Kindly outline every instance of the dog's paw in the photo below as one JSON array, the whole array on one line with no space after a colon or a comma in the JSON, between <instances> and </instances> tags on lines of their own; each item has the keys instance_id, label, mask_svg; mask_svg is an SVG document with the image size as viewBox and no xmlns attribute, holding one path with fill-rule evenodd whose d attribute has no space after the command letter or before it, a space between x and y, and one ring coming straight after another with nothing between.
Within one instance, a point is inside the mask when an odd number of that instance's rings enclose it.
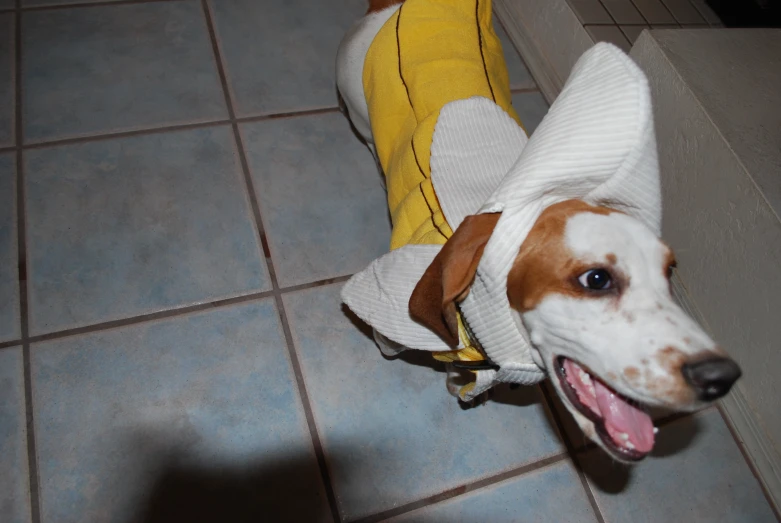
<instances>
[{"instance_id":1,"label":"dog's paw","mask_svg":"<svg viewBox=\"0 0 781 523\"><path fill-rule=\"evenodd\" d=\"M465 410L485 405L492 398L493 394L493 388L486 391L468 401L459 398L459 403L462 409Z\"/></svg>"}]
</instances>

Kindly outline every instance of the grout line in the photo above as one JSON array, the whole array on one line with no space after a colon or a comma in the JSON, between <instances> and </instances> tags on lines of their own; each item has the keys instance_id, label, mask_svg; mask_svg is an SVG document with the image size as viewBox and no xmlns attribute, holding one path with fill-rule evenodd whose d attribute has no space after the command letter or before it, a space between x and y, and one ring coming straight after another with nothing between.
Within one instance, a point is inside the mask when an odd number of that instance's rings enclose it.
<instances>
[{"instance_id":1,"label":"grout line","mask_svg":"<svg viewBox=\"0 0 781 523\"><path fill-rule=\"evenodd\" d=\"M613 24L598 24L601 25L613 25L618 26L619 24L610 11L604 4L603 0L598 0L604 11L606 12L613 22ZM586 24L582 24L585 29L586 25ZM596 24L587 24L589 25L598 25Z\"/></svg>"},{"instance_id":2,"label":"grout line","mask_svg":"<svg viewBox=\"0 0 781 523\"><path fill-rule=\"evenodd\" d=\"M511 88L510 91L511 94L535 93L539 93L542 94L539 89L539 88L535 86L536 87L516 88Z\"/></svg>"},{"instance_id":3,"label":"grout line","mask_svg":"<svg viewBox=\"0 0 781 523\"><path fill-rule=\"evenodd\" d=\"M268 290L186 306L177 307L170 309L114 320L33 336L27 338L28 343L36 343L78 335L97 332L139 324L156 320L174 318L216 308L228 307L234 305L268 298L275 295L274 291ZM279 294L283 294L343 282L349 279L351 275L325 279L278 289ZM23 340L13 340L0 343L0 350L22 344Z\"/></svg>"},{"instance_id":4,"label":"grout line","mask_svg":"<svg viewBox=\"0 0 781 523\"><path fill-rule=\"evenodd\" d=\"M313 109L306 109L298 111L291 111L254 116L242 117L235 118L236 123L244 123L268 120L291 118L306 116L325 114L341 112L340 108L337 106Z\"/></svg>"},{"instance_id":5,"label":"grout line","mask_svg":"<svg viewBox=\"0 0 781 523\"><path fill-rule=\"evenodd\" d=\"M265 291L187 306L114 320L33 336L27 340L31 343L36 343L78 335L91 333L129 326L156 320L173 318L203 311L267 298L272 295L271 291Z\"/></svg>"},{"instance_id":6,"label":"grout line","mask_svg":"<svg viewBox=\"0 0 781 523\"><path fill-rule=\"evenodd\" d=\"M19 346L23 344L21 339L14 339L16 340L7 341L0 343L0 350L6 349L9 348L14 348Z\"/></svg>"},{"instance_id":7,"label":"grout line","mask_svg":"<svg viewBox=\"0 0 781 523\"><path fill-rule=\"evenodd\" d=\"M281 294L275 293L276 304L288 350L290 360L294 373L314 451L333 521L337 522L342 520L338 506L325 455L325 451L317 428L301 365L296 352L292 335ZM268 271L272 271L271 265Z\"/></svg>"},{"instance_id":8,"label":"grout line","mask_svg":"<svg viewBox=\"0 0 781 523\"><path fill-rule=\"evenodd\" d=\"M228 84L227 77L218 41L211 11L207 0L201 0L201 5L213 52L213 57L223 92L226 108L228 112L230 122L235 124L235 115L234 106Z\"/></svg>"},{"instance_id":9,"label":"grout line","mask_svg":"<svg viewBox=\"0 0 781 523\"><path fill-rule=\"evenodd\" d=\"M567 453L574 465L578 476L592 510L598 523L606 523L597 503L590 485L578 461L575 459L578 453L570 441L559 413L549 395L549 391L543 386L538 386L543 396L543 401L554 421L567 449Z\"/></svg>"},{"instance_id":10,"label":"grout line","mask_svg":"<svg viewBox=\"0 0 781 523\"><path fill-rule=\"evenodd\" d=\"M650 23L644 14L639 8L636 3L635 0L629 0L629 1L635 9L641 16L641 17L645 22L646 23L641 25L648 25L650 28ZM623 25L636 25L634 24L620 24Z\"/></svg>"},{"instance_id":11,"label":"grout line","mask_svg":"<svg viewBox=\"0 0 781 523\"><path fill-rule=\"evenodd\" d=\"M757 481L758 485L772 512L778 521L781 521L781 514L775 505L772 497L766 488L759 472L750 458L748 452L734 427L725 413L720 403L716 407L722 419L740 452L750 471Z\"/></svg>"},{"instance_id":12,"label":"grout line","mask_svg":"<svg viewBox=\"0 0 781 523\"><path fill-rule=\"evenodd\" d=\"M338 283L346 282L353 275L346 275L344 276L334 277L321 280L314 282L302 284L281 288L280 289L280 294L285 294L294 292L328 285Z\"/></svg>"},{"instance_id":13,"label":"grout line","mask_svg":"<svg viewBox=\"0 0 781 523\"><path fill-rule=\"evenodd\" d=\"M536 471L546 467L566 460L569 455L565 452L561 452L526 465L469 483L464 484L425 498L372 515L357 519L353 523L372 523L382 521L423 508L443 502L492 485Z\"/></svg>"},{"instance_id":14,"label":"grout line","mask_svg":"<svg viewBox=\"0 0 781 523\"><path fill-rule=\"evenodd\" d=\"M603 23L588 23L583 25L583 27L619 27L623 26L638 27L645 27L651 24L642 23L626 24Z\"/></svg>"},{"instance_id":15,"label":"grout line","mask_svg":"<svg viewBox=\"0 0 781 523\"><path fill-rule=\"evenodd\" d=\"M676 26L681 27L681 25L678 21L677 17L674 14L666 4L665 0L659 0L659 3L661 3L665 10L669 13L670 17L674 20L674 24L672 25L678 25ZM668 25L666 24L655 24L658 25Z\"/></svg>"},{"instance_id":16,"label":"grout line","mask_svg":"<svg viewBox=\"0 0 781 523\"><path fill-rule=\"evenodd\" d=\"M22 21L21 0L16 0L15 27L14 85L15 89L15 133L16 153L17 227L18 271L20 327L22 344L27 454L28 463L30 511L32 523L41 522L40 489L35 433L32 376L29 329L27 281L26 211L25 202L25 176L22 150L23 140L22 49Z\"/></svg>"},{"instance_id":17,"label":"grout line","mask_svg":"<svg viewBox=\"0 0 781 523\"><path fill-rule=\"evenodd\" d=\"M219 43L217 38L211 13L207 0L201 0L217 66L232 124L235 141L258 234L265 257L280 322L282 327L290 361L293 370L300 399L305 416L313 448L333 521L340 521L341 517L326 461L324 449L315 421L301 366L294 345L293 338L282 299L282 290L280 289L265 230L261 211L250 170L242 138L232 102Z\"/></svg>"},{"instance_id":18,"label":"grout line","mask_svg":"<svg viewBox=\"0 0 781 523\"><path fill-rule=\"evenodd\" d=\"M339 112L339 108L335 106L325 108L301 110L235 118L222 119L195 123L177 124L133 130L112 132L74 137L50 140L20 145L23 150L39 149L49 147L87 143L97 141L152 134L205 128L236 123L247 123L271 120L302 117ZM14 151L18 148L10 145L9 147L0 147L0 153Z\"/></svg>"},{"instance_id":19,"label":"grout line","mask_svg":"<svg viewBox=\"0 0 781 523\"><path fill-rule=\"evenodd\" d=\"M704 9L709 7L706 2L704 6L699 4L698 6L699 2L694 2L690 0L689 2L692 7L698 12L700 16L705 22L708 27L714 27L714 23L711 23L708 19L711 15L706 16ZM720 17L713 10L712 12L715 16L720 19ZM776 513L777 518L781 521L781 517Z\"/></svg>"},{"instance_id":20,"label":"grout line","mask_svg":"<svg viewBox=\"0 0 781 523\"><path fill-rule=\"evenodd\" d=\"M180 0L118 0L114 1L108 0L101 0L94 2L76 2L69 4L54 4L31 6L21 6L17 9L24 11L43 11L58 10L74 8L79 8L99 6L109 6L134 4L157 3L161 3L177 1L182 1Z\"/></svg>"},{"instance_id":21,"label":"grout line","mask_svg":"<svg viewBox=\"0 0 781 523\"><path fill-rule=\"evenodd\" d=\"M26 144L22 145L23 150L41 149L42 148L86 143L111 139L131 137L141 135L155 134L185 130L207 128L222 125L227 125L232 122L228 119L217 120L195 123L177 124L150 128L111 132L99 134L73 137L50 140Z\"/></svg>"}]
</instances>

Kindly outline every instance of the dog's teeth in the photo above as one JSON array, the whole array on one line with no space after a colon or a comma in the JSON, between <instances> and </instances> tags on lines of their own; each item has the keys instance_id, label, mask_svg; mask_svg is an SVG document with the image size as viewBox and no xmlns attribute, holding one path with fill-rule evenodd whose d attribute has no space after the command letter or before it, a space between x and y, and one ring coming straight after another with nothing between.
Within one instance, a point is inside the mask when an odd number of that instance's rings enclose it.
<instances>
[{"instance_id":1,"label":"dog's teeth","mask_svg":"<svg viewBox=\"0 0 781 523\"><path fill-rule=\"evenodd\" d=\"M653 433L656 434L660 431L659 430L658 427L654 427L653 429Z\"/></svg>"},{"instance_id":2,"label":"dog's teeth","mask_svg":"<svg viewBox=\"0 0 781 523\"><path fill-rule=\"evenodd\" d=\"M582 371L581 370L580 377L580 378L583 384L587 385L587 386L592 384L590 376L586 373Z\"/></svg>"},{"instance_id":3,"label":"dog's teeth","mask_svg":"<svg viewBox=\"0 0 781 523\"><path fill-rule=\"evenodd\" d=\"M619 438L624 441L628 441L629 440L629 436L628 433L619 433Z\"/></svg>"},{"instance_id":4,"label":"dog's teeth","mask_svg":"<svg viewBox=\"0 0 781 523\"><path fill-rule=\"evenodd\" d=\"M626 441L626 447L631 450L634 450L635 448L635 447L631 441Z\"/></svg>"}]
</instances>

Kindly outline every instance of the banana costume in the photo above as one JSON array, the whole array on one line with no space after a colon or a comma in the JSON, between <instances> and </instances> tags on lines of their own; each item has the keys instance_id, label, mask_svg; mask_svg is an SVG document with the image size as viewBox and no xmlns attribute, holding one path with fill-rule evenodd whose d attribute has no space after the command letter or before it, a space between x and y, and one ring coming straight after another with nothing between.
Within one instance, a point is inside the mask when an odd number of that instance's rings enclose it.
<instances>
[{"instance_id":1,"label":"banana costume","mask_svg":"<svg viewBox=\"0 0 781 523\"><path fill-rule=\"evenodd\" d=\"M441 108L452 101L481 96L493 101L518 122L518 117L512 107L508 76L500 43L492 27L491 0L408 0L387 21L374 39L364 62L363 82L377 155L386 177L389 207L393 224L391 250L409 244L443 244L453 233L441 210L430 179L430 154L434 130Z\"/></svg>"},{"instance_id":2,"label":"banana costume","mask_svg":"<svg viewBox=\"0 0 781 523\"><path fill-rule=\"evenodd\" d=\"M661 210L658 166L649 91L644 75L626 55L611 44L598 44L580 58L560 96L529 140L510 104L509 84L501 47L492 27L490 0L407 0L382 27L368 51L364 65L363 82L378 159L386 175L389 205L393 224L391 251L351 278L342 291L343 301L374 330L377 343L386 355L410 349L431 351L440 360L488 360L494 367L476 371L476 381L460 389L460 398L468 401L498 383L533 384L545 378L545 367L518 314L510 308L506 289L508 273L526 235L545 207L575 197L596 205L606 203L645 222L654 232L660 232ZM409 317L408 303L413 289L442 246L466 215L493 212L502 213L482 256L470 292L460 304L460 345L455 352L437 335Z\"/></svg>"}]
</instances>

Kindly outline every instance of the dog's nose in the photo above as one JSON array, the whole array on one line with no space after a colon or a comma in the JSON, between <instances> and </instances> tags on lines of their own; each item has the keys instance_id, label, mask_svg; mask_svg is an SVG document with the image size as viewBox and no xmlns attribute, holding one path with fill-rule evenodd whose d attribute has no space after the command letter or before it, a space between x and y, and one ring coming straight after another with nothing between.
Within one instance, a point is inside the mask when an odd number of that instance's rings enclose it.
<instances>
[{"instance_id":1,"label":"dog's nose","mask_svg":"<svg viewBox=\"0 0 781 523\"><path fill-rule=\"evenodd\" d=\"M699 399L705 401L713 401L727 394L732 386L742 374L741 369L733 360L723 357L718 357L692 363L687 363L682 366L682 371L685 379L695 390Z\"/></svg>"}]
</instances>

